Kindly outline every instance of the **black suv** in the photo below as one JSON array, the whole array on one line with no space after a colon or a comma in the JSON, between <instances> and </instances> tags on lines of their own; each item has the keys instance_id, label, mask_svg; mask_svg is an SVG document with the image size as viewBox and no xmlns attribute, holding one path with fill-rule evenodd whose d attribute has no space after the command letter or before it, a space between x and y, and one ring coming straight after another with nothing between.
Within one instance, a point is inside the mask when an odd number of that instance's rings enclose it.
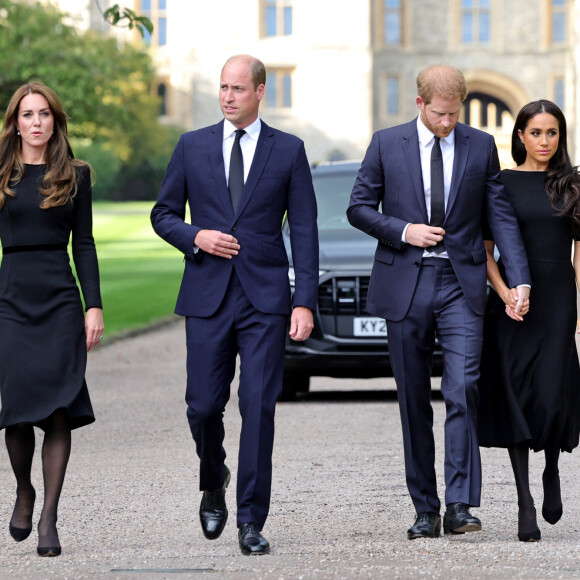
<instances>
[{"instance_id":1,"label":"black suv","mask_svg":"<svg viewBox=\"0 0 580 580\"><path fill-rule=\"evenodd\" d=\"M352 227L347 221L346 212L360 162L319 163L311 169L318 206L318 222L320 245L320 260L318 308L314 318L314 329L306 342L295 342L287 338L285 355L283 400L293 399L297 392L308 392L311 375L350 378L392 377L385 320L368 315L365 308L370 275L377 243L375 239ZM293 274L288 225L285 221L283 233L290 262L289 276L292 284ZM441 371L441 353L437 344L434 360L434 375Z\"/></svg>"}]
</instances>

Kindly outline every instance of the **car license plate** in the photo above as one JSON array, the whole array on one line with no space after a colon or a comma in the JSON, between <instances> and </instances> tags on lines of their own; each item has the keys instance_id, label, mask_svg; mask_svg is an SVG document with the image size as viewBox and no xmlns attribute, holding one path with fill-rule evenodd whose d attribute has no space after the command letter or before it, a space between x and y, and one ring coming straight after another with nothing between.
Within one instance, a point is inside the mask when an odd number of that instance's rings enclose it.
<instances>
[{"instance_id":1,"label":"car license plate","mask_svg":"<svg viewBox=\"0 0 580 580\"><path fill-rule=\"evenodd\" d=\"M353 319L353 328L354 336L361 337L386 337L387 335L386 320L376 317L360 317Z\"/></svg>"}]
</instances>

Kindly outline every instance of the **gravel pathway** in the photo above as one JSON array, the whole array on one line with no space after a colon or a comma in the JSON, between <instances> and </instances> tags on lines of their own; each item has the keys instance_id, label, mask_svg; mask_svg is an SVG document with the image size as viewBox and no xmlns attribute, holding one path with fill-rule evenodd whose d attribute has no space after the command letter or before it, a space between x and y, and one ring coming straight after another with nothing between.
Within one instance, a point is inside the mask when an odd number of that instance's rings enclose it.
<instances>
[{"instance_id":1,"label":"gravel pathway","mask_svg":"<svg viewBox=\"0 0 580 580\"><path fill-rule=\"evenodd\" d=\"M542 542L526 544L517 541L517 500L506 451L483 449L484 487L482 508L473 511L483 522L484 532L429 540L408 541L405 535L415 516L405 487L401 435L397 404L392 395L393 380L343 381L315 379L311 396L297 402L278 405L272 507L264 533L272 545L272 554L264 557L243 557L238 550L233 485L227 495L231 517L222 536L212 543L203 538L198 521L198 464L184 412L185 354L183 323L177 322L152 332L101 347L89 357L88 381L98 422L73 433L73 451L61 504L59 527L63 556L46 560L36 556L36 532L26 542L16 543L9 537L8 524L13 506L15 486L4 446L0 447L0 579L43 579L47 578L162 579L213 577L232 579L417 578L580 578L580 452L564 455L561 464L564 516L555 527L541 521ZM228 464L235 474L239 426L234 389L226 413ZM442 481L444 405L439 399L434 403L438 454L437 469ZM534 497L539 510L542 500L541 478L542 456L533 454L531 464ZM42 492L39 453L32 468L37 491ZM352 388L362 393L353 397Z\"/></svg>"}]
</instances>

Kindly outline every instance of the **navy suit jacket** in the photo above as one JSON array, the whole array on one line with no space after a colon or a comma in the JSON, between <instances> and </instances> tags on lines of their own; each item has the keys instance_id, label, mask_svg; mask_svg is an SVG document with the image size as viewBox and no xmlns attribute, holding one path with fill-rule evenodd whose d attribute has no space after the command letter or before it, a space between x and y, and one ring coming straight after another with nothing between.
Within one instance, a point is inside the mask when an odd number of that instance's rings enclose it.
<instances>
[{"instance_id":1,"label":"navy suit jacket","mask_svg":"<svg viewBox=\"0 0 580 580\"><path fill-rule=\"evenodd\" d=\"M289 265L281 232L285 212L289 220L295 275L294 305L316 309L318 284L318 243L316 202L310 170L302 141L294 136L269 127L263 121L253 160L236 215L233 210L226 181L222 149L223 122L182 135L170 161L157 202L151 212L152 225L158 235L185 254L185 268L175 312L185 316L208 317L215 313L223 299L234 267L249 300L256 309L265 313L289 315L292 307L288 270ZM194 239L201 229L217 230L233 235L241 246L238 255L229 260L200 251L193 254ZM186 204L190 204L191 224L185 222Z\"/></svg>"},{"instance_id":2,"label":"navy suit jacket","mask_svg":"<svg viewBox=\"0 0 580 580\"><path fill-rule=\"evenodd\" d=\"M417 281L424 249L401 242L402 234L407 223L429 224L422 177L416 118L411 122L374 133L356 180L347 213L351 224L378 239L367 302L369 313L394 321L401 321L408 311ZM486 301L486 253L483 240L482 223L486 217L495 241L501 253L511 288L521 284L531 284L525 251L515 215L500 180L498 155L494 140L491 135L459 123L455 129L454 165L444 225L446 249L469 306L478 314L484 314Z\"/></svg>"}]
</instances>

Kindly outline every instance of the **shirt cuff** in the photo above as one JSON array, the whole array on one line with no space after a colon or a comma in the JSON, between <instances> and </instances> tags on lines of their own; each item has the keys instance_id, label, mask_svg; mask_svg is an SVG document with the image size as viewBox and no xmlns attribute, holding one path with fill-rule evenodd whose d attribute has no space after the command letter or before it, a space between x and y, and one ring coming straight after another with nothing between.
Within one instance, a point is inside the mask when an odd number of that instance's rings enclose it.
<instances>
[{"instance_id":1,"label":"shirt cuff","mask_svg":"<svg viewBox=\"0 0 580 580\"><path fill-rule=\"evenodd\" d=\"M401 240L403 243L407 243L406 238L406 234L408 227L412 224L408 223L405 227L402 233Z\"/></svg>"}]
</instances>

